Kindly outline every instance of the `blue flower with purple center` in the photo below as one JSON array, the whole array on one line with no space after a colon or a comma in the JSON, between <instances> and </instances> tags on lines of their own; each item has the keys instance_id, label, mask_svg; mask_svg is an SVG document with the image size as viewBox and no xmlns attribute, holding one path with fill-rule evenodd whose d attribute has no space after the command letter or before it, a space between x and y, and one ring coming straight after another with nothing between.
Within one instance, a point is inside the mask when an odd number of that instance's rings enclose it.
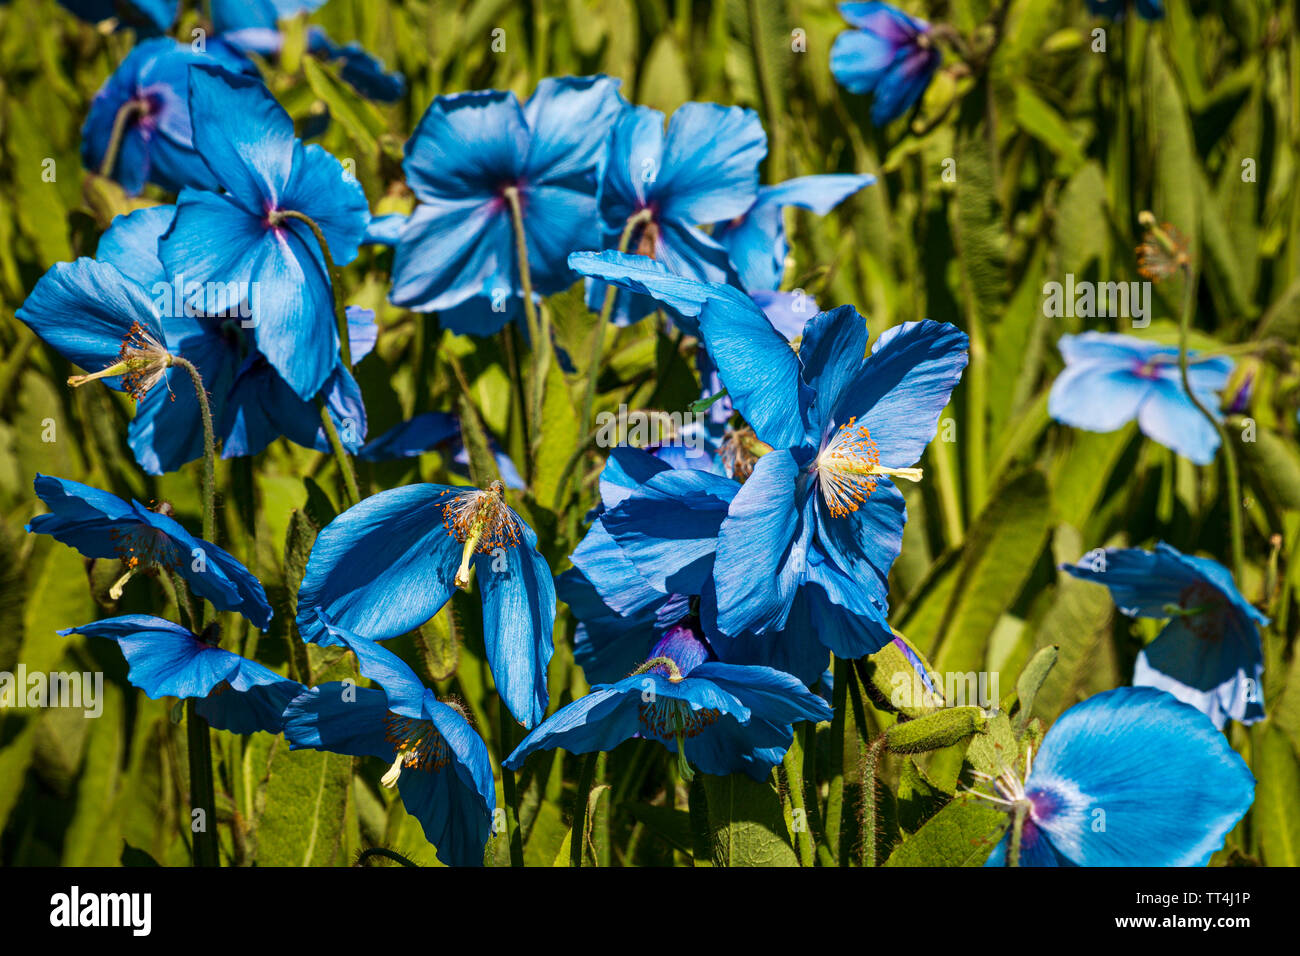
<instances>
[{"instance_id":1,"label":"blue flower with purple center","mask_svg":"<svg viewBox=\"0 0 1300 956\"><path fill-rule=\"evenodd\" d=\"M1245 763L1204 715L1157 688L1129 687L1100 693L1068 709L1047 732L1037 753L1027 752L1023 779L1010 767L990 781L995 793L982 795L1012 812L1024 812L1018 866L1204 866L1253 802L1255 781ZM1013 835L1008 832L989 857L985 866L1007 866Z\"/></svg>"},{"instance_id":2,"label":"blue flower with purple center","mask_svg":"<svg viewBox=\"0 0 1300 956\"><path fill-rule=\"evenodd\" d=\"M876 2L840 3L840 13L854 29L838 34L831 51L830 68L839 83L852 93L873 95L871 118L875 125L882 126L902 115L920 99L942 61L942 55L934 44L931 25L886 3Z\"/></svg>"},{"instance_id":3,"label":"blue flower with purple center","mask_svg":"<svg viewBox=\"0 0 1300 956\"><path fill-rule=\"evenodd\" d=\"M1112 333L1089 332L1062 336L1058 344L1067 366L1054 382L1049 397L1049 415L1061 423L1095 432L1110 432L1135 419L1144 435L1200 465L1212 463L1220 442L1218 431L1195 405L1182 385L1178 348ZM1226 387L1234 365L1231 358L1188 352L1188 378L1193 393L1202 406L1217 416L1220 402L1219 393Z\"/></svg>"}]
</instances>

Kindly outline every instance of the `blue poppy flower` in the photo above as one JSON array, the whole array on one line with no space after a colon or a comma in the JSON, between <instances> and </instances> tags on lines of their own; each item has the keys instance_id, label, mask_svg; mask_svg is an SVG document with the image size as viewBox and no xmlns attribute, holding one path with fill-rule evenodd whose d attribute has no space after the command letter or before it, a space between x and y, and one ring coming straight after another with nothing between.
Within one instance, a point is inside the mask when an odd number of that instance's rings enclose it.
<instances>
[{"instance_id":1,"label":"blue poppy flower","mask_svg":"<svg viewBox=\"0 0 1300 956\"><path fill-rule=\"evenodd\" d=\"M780 286L789 250L783 219L783 209L792 205L824 215L852 194L876 182L876 176L831 174L800 177L772 186L761 187L753 205L742 215L714 227L712 238L726 249L745 289L751 292L772 292Z\"/></svg>"},{"instance_id":2,"label":"blue poppy flower","mask_svg":"<svg viewBox=\"0 0 1300 956\"><path fill-rule=\"evenodd\" d=\"M197 698L196 711L214 727L240 735L261 731L280 733L283 728L283 713L288 703L305 689L300 683L281 676L261 664L217 647L215 626L198 636L176 623L149 615L133 614L115 617L59 631L60 635L78 634L117 641L129 666L128 679L151 699L166 697Z\"/></svg>"},{"instance_id":3,"label":"blue poppy flower","mask_svg":"<svg viewBox=\"0 0 1300 956\"><path fill-rule=\"evenodd\" d=\"M1087 0L1087 6L1090 13L1096 16L1103 16L1112 19L1117 19L1123 16L1128 6L1128 0ZM1159 20L1164 18L1164 0L1135 0L1134 5L1140 17L1149 21Z\"/></svg>"},{"instance_id":4,"label":"blue poppy flower","mask_svg":"<svg viewBox=\"0 0 1300 956\"><path fill-rule=\"evenodd\" d=\"M261 83L195 65L190 71L190 108L196 150L225 193L185 189L180 194L173 223L158 245L167 273L199 283L245 283L257 300L253 308L254 336L257 347L301 399L312 400L336 367L338 346L330 281L319 245L307 223L285 215L293 211L309 217L320 227L335 263L342 266L354 259L370 213L360 186L336 159L316 145L306 146L294 137L293 122Z\"/></svg>"},{"instance_id":5,"label":"blue poppy flower","mask_svg":"<svg viewBox=\"0 0 1300 956\"><path fill-rule=\"evenodd\" d=\"M1117 688L1094 696L1068 709L1047 732L1022 781L1009 769L995 781L996 801L1012 809L1019 800L1029 803L1022 833L1020 866L1204 866L1253 802L1255 781L1246 765L1203 715L1163 691L1146 688ZM1005 866L1009 833L988 858L987 866Z\"/></svg>"},{"instance_id":6,"label":"blue poppy flower","mask_svg":"<svg viewBox=\"0 0 1300 956\"><path fill-rule=\"evenodd\" d=\"M587 695L562 708L527 735L502 765L517 771L532 752L561 748L577 754L611 750L621 742L636 737L655 740L677 755L685 777L691 775L690 768L719 777L742 771L761 782L782 759L793 738L792 723L807 720L818 722L832 719L830 707L796 678L767 667L730 665L714 661L708 648L690 628L676 627L666 633L653 649L642 670L613 683L596 685Z\"/></svg>"},{"instance_id":7,"label":"blue poppy flower","mask_svg":"<svg viewBox=\"0 0 1300 956\"><path fill-rule=\"evenodd\" d=\"M718 532L741 485L735 481L691 465L688 458L660 457L624 446L613 450L601 477L602 507L572 556L574 567L557 578L557 594L570 605L580 623L575 639L575 657L592 683L613 681L642 659L661 634L672 626L684 624L701 632L719 659L729 664L759 664L790 673L811 685L826 669L828 652L810 631L794 627L762 636L747 632L727 634L717 626L717 602L712 574Z\"/></svg>"},{"instance_id":8,"label":"blue poppy flower","mask_svg":"<svg viewBox=\"0 0 1300 956\"><path fill-rule=\"evenodd\" d=\"M1058 344L1067 366L1054 382L1049 397L1049 414L1059 422L1089 431L1110 432L1135 419L1144 435L1201 465L1212 463L1220 442L1218 432L1191 401L1182 385L1177 348L1118 334L1087 332L1077 335L1063 335ZM1199 402L1217 415L1219 404L1218 393L1225 388L1234 364L1228 357L1204 357L1189 351L1189 382Z\"/></svg>"},{"instance_id":9,"label":"blue poppy flower","mask_svg":"<svg viewBox=\"0 0 1300 956\"><path fill-rule=\"evenodd\" d=\"M85 21L98 24L110 20L117 20L119 29L130 27L145 35L164 34L176 20L179 7L179 0L58 0L62 6Z\"/></svg>"},{"instance_id":10,"label":"blue poppy flower","mask_svg":"<svg viewBox=\"0 0 1300 956\"><path fill-rule=\"evenodd\" d=\"M51 512L33 517L26 527L29 533L47 534L91 558L119 558L129 572L150 567L162 568L181 576L195 593L220 610L237 611L264 631L273 614L261 584L239 561L218 546L190 535L182 525L168 515L146 509L136 501L127 502L110 493L74 481L38 474L34 482L36 492Z\"/></svg>"},{"instance_id":11,"label":"blue poppy flower","mask_svg":"<svg viewBox=\"0 0 1300 956\"><path fill-rule=\"evenodd\" d=\"M1154 552L1129 548L1098 549L1084 556L1077 564L1061 566L1073 576L1107 586L1120 610L1127 615L1169 620L1159 636L1139 653L1133 680L1134 685L1156 687L1201 710L1221 729L1229 718L1249 725L1264 717L1262 694L1263 654L1257 626L1266 626L1269 621L1240 594L1228 569L1210 559L1185 554L1160 541Z\"/></svg>"},{"instance_id":12,"label":"blue poppy flower","mask_svg":"<svg viewBox=\"0 0 1300 956\"><path fill-rule=\"evenodd\" d=\"M878 2L840 3L841 16L855 29L838 34L831 49L830 68L839 83L851 92L859 94L873 93L871 119L876 126L883 126L900 116L919 100L942 61L942 55L934 44L930 24L906 14L889 4Z\"/></svg>"},{"instance_id":13,"label":"blue poppy flower","mask_svg":"<svg viewBox=\"0 0 1300 956\"><path fill-rule=\"evenodd\" d=\"M760 441L770 447L733 498L719 530L714 568L719 628L724 634L764 634L792 626L811 631L837 656L852 660L875 651L894 636L887 623L887 574L899 552L906 509L892 477L920 480L921 472L913 466L936 431L939 417L967 362L967 335L949 324L927 321L906 323L883 332L868 355L865 321L849 306L816 315L805 325L797 354L751 299L736 289L664 274L625 255L577 253L570 260L578 270L650 294L679 313L696 315L702 337L732 401Z\"/></svg>"},{"instance_id":14,"label":"blue poppy flower","mask_svg":"<svg viewBox=\"0 0 1300 956\"><path fill-rule=\"evenodd\" d=\"M630 220L637 216L649 217L634 228L627 249L663 262L670 272L707 281L739 285L739 279L725 249L714 237L697 228L700 224L721 222L743 215L758 199L758 165L767 153L766 135L756 113L747 109L691 101L675 110L665 131L663 113L644 106L624 110L612 127L601 166L598 202L604 249L617 248ZM612 315L617 325L638 321L657 307L651 299L619 292ZM604 282L594 281L588 284L587 305L599 312L607 291Z\"/></svg>"},{"instance_id":15,"label":"blue poppy flower","mask_svg":"<svg viewBox=\"0 0 1300 956\"><path fill-rule=\"evenodd\" d=\"M499 329L514 311L507 306L523 295L507 188L516 190L521 209L533 290L540 296L561 290L574 282L565 260L571 250L592 247L596 228L595 171L608 127L625 104L618 92L618 81L604 76L545 78L523 106L512 92L486 91L436 97L406 147L406 181L420 202L402 230L394 260L392 302L420 311L444 311L460 305L474 310L483 335Z\"/></svg>"},{"instance_id":16,"label":"blue poppy flower","mask_svg":"<svg viewBox=\"0 0 1300 956\"><path fill-rule=\"evenodd\" d=\"M553 651L552 634L555 615L555 592L550 570L536 548L536 534L505 502L503 485L497 480L486 490L419 483L378 493L345 511L322 530L313 547L298 596L298 629L306 642L334 643L318 612L339 626L370 640L383 640L405 634L432 618L446 603L456 587L466 588L475 570L484 612L484 634L487 656L498 692L518 721L530 728L544 715L548 699L546 670Z\"/></svg>"},{"instance_id":17,"label":"blue poppy flower","mask_svg":"<svg viewBox=\"0 0 1300 956\"><path fill-rule=\"evenodd\" d=\"M292 749L308 748L358 756L377 756L393 765L380 781L387 787L396 787L408 812L420 821L426 838L435 846L439 861L452 866L481 866L495 807L495 790L487 747L460 710L438 700L401 659L385 649L322 618L321 625L331 636L331 641L354 652L362 675L379 684L379 688L358 688L351 682L333 682L308 689L288 704L284 714L284 733Z\"/></svg>"},{"instance_id":18,"label":"blue poppy flower","mask_svg":"<svg viewBox=\"0 0 1300 956\"><path fill-rule=\"evenodd\" d=\"M122 185L127 194L137 195L148 181L175 193L185 186L216 190L218 181L196 155L188 103L188 72L191 65L204 64L257 78L256 67L234 49L215 39L199 52L186 43L158 37L136 45L95 95L83 126L81 154L84 167L99 172L120 116L123 124L113 169L107 173Z\"/></svg>"},{"instance_id":19,"label":"blue poppy flower","mask_svg":"<svg viewBox=\"0 0 1300 956\"><path fill-rule=\"evenodd\" d=\"M175 206L157 206L117 217L101 239L96 256L148 291L167 351L193 363L202 377L223 458L256 454L282 435L302 445L326 452L331 448L315 403L302 401L252 345L247 329L251 309L238 290L232 293L225 285L206 287L169 277L158 255L158 243L175 216ZM167 388L152 388L144 394L128 431L128 440L142 469L153 475L172 471L203 455L203 435L198 402L187 374L166 370ZM335 368L321 391L345 448L356 453L364 439L367 420L358 385L337 358ZM353 360L359 362L374 346L376 328L372 311L351 306L347 310ZM63 306L58 316L95 308L99 295L94 286L70 291L75 303Z\"/></svg>"},{"instance_id":20,"label":"blue poppy flower","mask_svg":"<svg viewBox=\"0 0 1300 956\"><path fill-rule=\"evenodd\" d=\"M418 456L444 446L450 454L449 468L457 474L468 476L468 452L463 443L459 418L449 413L441 412L426 412L398 424L364 446L356 453L359 459L371 461L384 461ZM490 435L488 442L501 478L507 489L524 490L526 485L513 462Z\"/></svg>"}]
</instances>

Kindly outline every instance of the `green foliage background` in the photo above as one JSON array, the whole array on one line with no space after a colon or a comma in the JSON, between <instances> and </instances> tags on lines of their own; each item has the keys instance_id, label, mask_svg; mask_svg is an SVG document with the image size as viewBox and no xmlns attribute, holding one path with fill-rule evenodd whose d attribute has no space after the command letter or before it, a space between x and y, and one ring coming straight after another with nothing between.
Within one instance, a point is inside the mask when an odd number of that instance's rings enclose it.
<instances>
[{"instance_id":1,"label":"green foliage background","mask_svg":"<svg viewBox=\"0 0 1300 956\"><path fill-rule=\"evenodd\" d=\"M831 2L591 0L332 1L312 18L340 42L355 40L408 77L409 96L391 107L360 101L330 67L300 56L301 23L267 82L300 126L329 117L322 145L352 161L376 214L410 209L400 169L402 144L435 94L496 86L527 95L541 76L601 71L621 78L628 99L669 111L690 98L757 108L770 137L765 182L819 172L874 172L882 179L824 218L790 214L795 261L787 286L807 289L823 307L854 303L875 332L923 316L954 322L971 333L971 365L923 465L927 480L906 490L910 519L892 583L892 622L942 671L998 671L1005 692L1037 649L1059 645L1059 661L1032 699L1032 713L1047 723L1081 697L1127 683L1136 654L1156 629L1117 615L1106 590L1062 576L1054 567L1095 547L1159 540L1227 562L1227 508L1243 509L1248 567L1241 589L1274 620L1264 632L1266 721L1228 734L1259 780L1255 805L1215 862L1300 864L1300 658L1294 656L1300 564L1297 342L1300 338L1300 53L1295 8L1279 0L1170 0L1163 23L1097 21L1076 0L1010 0L997 52L982 77L938 75L916 119L876 131L866 119L870 101L838 89L827 67L830 43L844 25ZM116 606L106 594L119 569L22 530L39 505L30 484L36 471L75 479L147 502L166 499L198 530L198 464L156 480L139 471L125 442L130 400L100 388L66 389L69 367L12 316L50 264L93 252L99 234L129 201L79 165L79 130L94 92L131 47L131 34L102 35L49 0L13 0L0 10L0 671L104 670L104 717L85 721L79 711L0 711L0 863L14 864L190 863L186 751L178 712L131 689L117 649L54 632L113 612L175 613L154 581L136 579ZM876 738L895 718L868 705L841 740L830 724L816 729L771 789L740 778L707 780L708 820L692 820L665 751L638 740L600 759L588 808L588 864L791 863L806 849L788 829L792 806L804 807L819 862L977 863L970 841L997 823L952 793L988 733L922 756L891 755L879 765L880 799L868 804L858 737ZM1044 316L1042 284L1069 274L1101 281L1136 280L1137 213L1148 208L1186 237L1196 267L1194 346L1261 343L1238 367L1252 370L1255 442L1233 440L1244 469L1243 502L1227 501L1219 467L1197 468L1127 428L1107 435L1073 431L1048 421L1047 390L1062 364L1054 342L1087 323ZM344 274L348 302L376 308L382 331L376 351L358 366L372 437L414 413L443 408L466 416L476 479L492 477L476 423L498 436L517 462L536 456L530 493L516 501L557 573L581 535L600 460L578 455L574 482L564 476L583 442L578 421L593 323L577 288L550 301L559 343L579 364L571 377L552 367L540 435L524 434L504 339L468 340L440 331L436 321L385 304L391 253L370 248ZM214 734L223 860L233 863L339 865L378 845L431 865L434 854L371 762L313 752L289 755L284 740ZM313 535L340 507L337 473L327 456L280 441L257 459L219 463L219 541L264 581L278 614L265 635L227 616L224 645L310 683L348 673L348 664L292 634L293 598ZM498 758L497 710L481 649L476 598L459 595L435 621L393 646L442 692L462 698ZM689 349L648 321L610 337L596 407L684 409L697 395ZM557 751L520 775L526 863L565 862L580 760ZM987 40L991 1L902 3L908 11ZM550 679L553 709L587 689L571 655L572 618L562 606ZM369 490L449 477L438 455L362 469ZM1157 285L1149 337L1175 341L1181 279ZM506 862L505 839L492 839L489 862ZM188 3L176 37L200 21ZM1106 53L1093 51L1096 27L1105 29ZM806 52L792 51L793 30L806 36Z\"/></svg>"}]
</instances>

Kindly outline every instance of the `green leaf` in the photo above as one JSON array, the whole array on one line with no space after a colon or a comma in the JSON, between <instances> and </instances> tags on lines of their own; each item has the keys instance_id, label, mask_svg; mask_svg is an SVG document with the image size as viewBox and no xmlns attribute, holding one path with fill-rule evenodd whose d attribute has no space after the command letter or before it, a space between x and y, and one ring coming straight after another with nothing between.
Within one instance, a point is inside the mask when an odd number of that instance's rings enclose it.
<instances>
[{"instance_id":1,"label":"green leaf","mask_svg":"<svg viewBox=\"0 0 1300 956\"><path fill-rule=\"evenodd\" d=\"M277 741L266 785L264 808L256 823L257 861L261 866L332 866L346 863L343 845L345 823L350 796L353 757L316 750L290 751L282 741Z\"/></svg>"},{"instance_id":2,"label":"green leaf","mask_svg":"<svg viewBox=\"0 0 1300 956\"><path fill-rule=\"evenodd\" d=\"M1252 813L1265 865L1273 867L1300 867L1300 816L1295 811L1300 802L1300 764L1288 738L1268 721L1252 732L1253 748L1253 769L1257 781L1255 799Z\"/></svg>"},{"instance_id":3,"label":"green leaf","mask_svg":"<svg viewBox=\"0 0 1300 956\"><path fill-rule=\"evenodd\" d=\"M743 774L732 774L723 778L704 774L704 785L707 797L709 821L713 836L713 856L715 865L727 867L736 866L798 866L778 793L769 781L760 783Z\"/></svg>"},{"instance_id":4,"label":"green leaf","mask_svg":"<svg viewBox=\"0 0 1300 956\"><path fill-rule=\"evenodd\" d=\"M935 866L948 867L981 866L1000 838L1007 824L1007 815L990 804L968 794L956 797L911 836L903 840L883 865L890 867L907 866Z\"/></svg>"},{"instance_id":5,"label":"green leaf","mask_svg":"<svg viewBox=\"0 0 1300 956\"><path fill-rule=\"evenodd\" d=\"M988 641L1000 617L1018 596L1047 538L1051 510L1046 481L1041 471L1031 469L1019 473L994 492L988 504L968 532L953 592L947 603L939 631L944 636L934 659L938 672L978 672L986 667Z\"/></svg>"}]
</instances>

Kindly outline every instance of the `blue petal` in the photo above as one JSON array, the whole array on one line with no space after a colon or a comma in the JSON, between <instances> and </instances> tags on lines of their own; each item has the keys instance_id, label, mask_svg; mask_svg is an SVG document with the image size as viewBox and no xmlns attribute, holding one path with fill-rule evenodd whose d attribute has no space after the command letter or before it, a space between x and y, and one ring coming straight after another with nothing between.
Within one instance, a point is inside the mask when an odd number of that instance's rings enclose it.
<instances>
[{"instance_id":1,"label":"blue petal","mask_svg":"<svg viewBox=\"0 0 1300 956\"><path fill-rule=\"evenodd\" d=\"M426 698L426 714L453 755L449 765L439 768L406 768L401 773L398 788L407 811L420 820L426 837L436 848L439 861L452 866L482 866L484 849L490 833L495 804L495 787L487 748L482 739L454 709L435 700L430 692Z\"/></svg>"},{"instance_id":2,"label":"blue petal","mask_svg":"<svg viewBox=\"0 0 1300 956\"><path fill-rule=\"evenodd\" d=\"M287 705L283 715L283 732L292 749L316 749L356 756L375 756L391 762L395 756L395 745L387 739L385 731L389 715L387 697L382 690L357 686L352 682L331 682L304 690Z\"/></svg>"},{"instance_id":3,"label":"blue petal","mask_svg":"<svg viewBox=\"0 0 1300 956\"><path fill-rule=\"evenodd\" d=\"M653 586L637 569L627 552L622 549L605 528L601 520L597 519L571 556L575 567L599 593L606 606L619 615L633 615L662 601L666 596L666 592Z\"/></svg>"},{"instance_id":4,"label":"blue petal","mask_svg":"<svg viewBox=\"0 0 1300 956\"><path fill-rule=\"evenodd\" d=\"M1197 464L1206 465L1213 461L1220 442L1219 432L1195 406L1181 386L1162 381L1154 384L1138 412L1139 427L1145 435ZM1213 411L1217 411L1217 401L1208 406Z\"/></svg>"},{"instance_id":5,"label":"blue petal","mask_svg":"<svg viewBox=\"0 0 1300 956\"><path fill-rule=\"evenodd\" d=\"M950 324L927 321L905 323L888 330L876 340L871 354L848 386L833 397L829 410L835 426L855 415L869 430L883 466L906 467L918 462L926 445L934 438L939 418L968 361L968 336ZM818 401L827 401L819 385Z\"/></svg>"},{"instance_id":6,"label":"blue petal","mask_svg":"<svg viewBox=\"0 0 1300 956\"><path fill-rule=\"evenodd\" d=\"M116 617L60 631L61 636L74 633L114 640L118 643L129 666L128 679L153 699L169 696L181 698L203 698L237 670L241 659L238 655L204 644L187 629L166 620L148 615L134 614Z\"/></svg>"},{"instance_id":7,"label":"blue petal","mask_svg":"<svg viewBox=\"0 0 1300 956\"><path fill-rule=\"evenodd\" d=\"M514 545L476 556L474 562L483 603L485 648L497 690L516 719L526 727L533 727L544 715L548 704L547 669L553 650L553 631L555 616L555 587L549 566L537 551L535 532L521 521L519 525L521 540Z\"/></svg>"},{"instance_id":8,"label":"blue petal","mask_svg":"<svg viewBox=\"0 0 1300 956\"><path fill-rule=\"evenodd\" d=\"M653 184L653 194L659 205L659 214L665 219L691 224L722 221L743 214L758 196L758 164L767 154L766 135L757 114L751 110L708 103L688 102L677 109L670 120L662 151L662 165Z\"/></svg>"},{"instance_id":9,"label":"blue petal","mask_svg":"<svg viewBox=\"0 0 1300 956\"><path fill-rule=\"evenodd\" d=\"M344 646L356 656L361 674L379 685L387 695L388 709L399 715L415 719L423 718L426 690L424 684L404 661L380 645L334 624L323 611L316 611L317 621L331 639L320 643Z\"/></svg>"},{"instance_id":10,"label":"blue petal","mask_svg":"<svg viewBox=\"0 0 1300 956\"><path fill-rule=\"evenodd\" d=\"M70 263L58 263L43 275L15 315L41 338L74 364L93 374L115 364L133 323L137 323L161 345L165 338L151 301L144 288L111 266L85 257ZM114 376L102 380L109 387L120 388L121 377Z\"/></svg>"},{"instance_id":11,"label":"blue petal","mask_svg":"<svg viewBox=\"0 0 1300 956\"><path fill-rule=\"evenodd\" d=\"M382 245L392 247L397 245L410 217L404 214L389 214L372 217L364 233L363 243Z\"/></svg>"},{"instance_id":12,"label":"blue petal","mask_svg":"<svg viewBox=\"0 0 1300 956\"><path fill-rule=\"evenodd\" d=\"M451 596L454 574L460 560L461 544L443 528L443 506L458 490L443 485L420 484L379 492L344 512L323 529L314 543L298 596L298 629L306 642L331 643L312 610L320 607L332 622L362 637L380 641L403 634L431 619Z\"/></svg>"},{"instance_id":13,"label":"blue petal","mask_svg":"<svg viewBox=\"0 0 1300 956\"><path fill-rule=\"evenodd\" d=\"M198 65L191 68L189 83L190 114L194 123L194 143L200 157L235 202L251 215L262 216L270 209L278 208L293 169L295 136L292 121L260 80L232 75L215 67Z\"/></svg>"},{"instance_id":14,"label":"blue petal","mask_svg":"<svg viewBox=\"0 0 1300 956\"><path fill-rule=\"evenodd\" d=\"M717 533L740 486L730 479L698 470L667 470L653 476L622 502L602 515L601 523L628 556L639 573L655 588L665 593L699 594L712 568Z\"/></svg>"},{"instance_id":15,"label":"blue petal","mask_svg":"<svg viewBox=\"0 0 1300 956\"><path fill-rule=\"evenodd\" d=\"M795 483L801 469L788 451L777 450L760 457L752 473L734 497L718 535L714 574L718 603L718 626L724 633L735 634L779 629L784 626L797 590L806 577L807 560L813 532L812 509L798 502Z\"/></svg>"},{"instance_id":16,"label":"blue petal","mask_svg":"<svg viewBox=\"0 0 1300 956\"><path fill-rule=\"evenodd\" d=\"M574 657L590 684L613 682L625 676L645 660L658 635L655 603L626 616L618 614L603 602L598 591L579 569L573 568L556 577L557 598L569 606L578 623L574 639Z\"/></svg>"},{"instance_id":17,"label":"blue petal","mask_svg":"<svg viewBox=\"0 0 1300 956\"><path fill-rule=\"evenodd\" d=\"M96 251L96 259L114 266L123 274L147 289L152 289L155 283L167 281L166 273L158 252L158 240L167 231L175 214L175 205L162 205L137 210L115 217L99 241Z\"/></svg>"},{"instance_id":18,"label":"blue petal","mask_svg":"<svg viewBox=\"0 0 1300 956\"><path fill-rule=\"evenodd\" d=\"M357 455L363 460L378 461L415 457L459 438L460 434L460 424L455 416L444 412L425 412L398 424L377 438L367 443Z\"/></svg>"},{"instance_id":19,"label":"blue petal","mask_svg":"<svg viewBox=\"0 0 1300 956\"><path fill-rule=\"evenodd\" d=\"M283 729L283 714L286 706L306 688L295 681L289 680L254 661L240 658L234 671L205 698L197 703L196 712L215 728L238 734L245 735L260 731L279 734Z\"/></svg>"},{"instance_id":20,"label":"blue petal","mask_svg":"<svg viewBox=\"0 0 1300 956\"><path fill-rule=\"evenodd\" d=\"M531 133L527 158L523 168L529 183L575 185L577 179L589 180L589 193L595 195L594 172L601 159L606 138L614 121L627 105L619 93L620 80L601 75L596 76L549 78L542 79L524 107L524 116Z\"/></svg>"},{"instance_id":21,"label":"blue petal","mask_svg":"<svg viewBox=\"0 0 1300 956\"><path fill-rule=\"evenodd\" d=\"M744 666L719 662L705 662L691 671L690 677L707 679L742 702L750 709L752 716L779 724L787 724L807 720L815 722L830 721L833 715L830 708L822 698L810 690L795 676L762 666Z\"/></svg>"}]
</instances>

